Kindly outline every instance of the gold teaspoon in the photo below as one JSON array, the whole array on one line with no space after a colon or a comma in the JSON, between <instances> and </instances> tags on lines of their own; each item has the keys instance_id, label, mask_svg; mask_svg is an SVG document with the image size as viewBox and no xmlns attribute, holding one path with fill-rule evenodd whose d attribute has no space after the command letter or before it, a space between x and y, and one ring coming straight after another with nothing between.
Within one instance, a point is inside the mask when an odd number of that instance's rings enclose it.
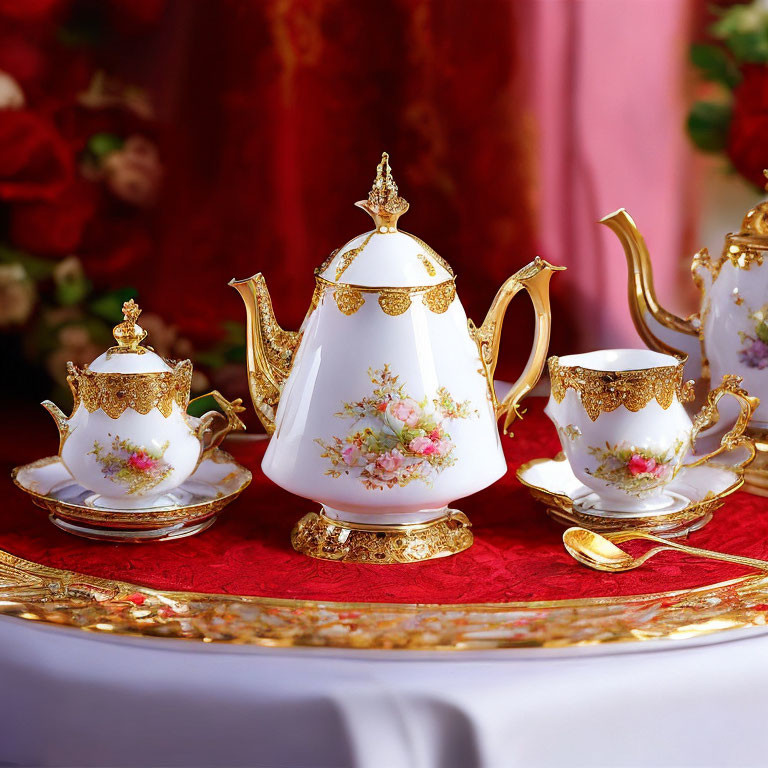
<instances>
[{"instance_id":1,"label":"gold teaspoon","mask_svg":"<svg viewBox=\"0 0 768 768\"><path fill-rule=\"evenodd\" d=\"M733 555L688 546L666 540L643 531L633 530L602 535L580 527L570 527L563 533L563 543L569 554L579 562L594 569L609 572L623 572L637 568L657 553L666 550L677 550L690 554L752 567L763 570L768 570L768 561ZM633 539L643 539L656 542L662 545L651 549L639 557L634 557L615 545Z\"/></svg>"}]
</instances>

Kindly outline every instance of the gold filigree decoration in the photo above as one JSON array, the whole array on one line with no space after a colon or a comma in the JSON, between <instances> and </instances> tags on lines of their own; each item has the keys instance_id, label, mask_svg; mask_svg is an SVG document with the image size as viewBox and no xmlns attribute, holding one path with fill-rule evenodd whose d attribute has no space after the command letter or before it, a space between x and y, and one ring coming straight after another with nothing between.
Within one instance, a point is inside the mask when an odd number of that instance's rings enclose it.
<instances>
[{"instance_id":1,"label":"gold filigree decoration","mask_svg":"<svg viewBox=\"0 0 768 768\"><path fill-rule=\"evenodd\" d=\"M255 286L259 315L259 320L263 338L265 342L265 352L267 360L273 373L281 385L289 375L295 353L301 340L302 331L289 331L282 328L276 320L270 296L263 278L256 282Z\"/></svg>"},{"instance_id":2,"label":"gold filigree decoration","mask_svg":"<svg viewBox=\"0 0 768 768\"><path fill-rule=\"evenodd\" d=\"M152 373L134 373L130 374L93 372L86 366L79 368L71 362L67 364L67 380L74 396L73 414L81 403L90 413L100 409L112 419L117 419L128 407L141 414L146 414L156 408L166 418L171 414L174 401L183 412L188 405L193 364L187 359L176 364L172 371Z\"/></svg>"},{"instance_id":3,"label":"gold filigree decoration","mask_svg":"<svg viewBox=\"0 0 768 768\"><path fill-rule=\"evenodd\" d=\"M345 284L339 284L326 280L318 275L316 279L316 286L313 301L319 303L323 294L327 290L333 291L337 305L344 314L351 315L358 311L365 302L365 294L379 294L378 302L384 312L393 316L401 314L407 310L416 296L421 296L423 304L431 311L439 314L445 312L456 297L455 281L451 280L431 286L395 287L376 287Z\"/></svg>"},{"instance_id":4,"label":"gold filigree decoration","mask_svg":"<svg viewBox=\"0 0 768 768\"><path fill-rule=\"evenodd\" d=\"M335 257L338 253L340 249L338 248L333 250L327 258L323 262L315 271L315 274L322 274L328 268Z\"/></svg>"},{"instance_id":5,"label":"gold filigree decoration","mask_svg":"<svg viewBox=\"0 0 768 768\"><path fill-rule=\"evenodd\" d=\"M282 328L276 320L270 296L263 275L258 273L248 280L230 282L242 296L246 305L248 336L248 364L249 388L256 413L269 435L275 431L275 413L284 382L289 376L294 356L302 338L302 331L288 331ZM312 302L320 299L315 291Z\"/></svg>"},{"instance_id":6,"label":"gold filigree decoration","mask_svg":"<svg viewBox=\"0 0 768 768\"><path fill-rule=\"evenodd\" d=\"M581 403L591 420L595 421L602 412L612 412L622 405L632 412L638 412L655 399L664 410L669 409L676 395L682 404L693 399L693 381L683 382L683 361L676 365L629 371L601 371L575 366L560 366L558 357L550 357L549 368L552 396L558 404L564 399L567 389L572 389L578 393Z\"/></svg>"},{"instance_id":7,"label":"gold filigree decoration","mask_svg":"<svg viewBox=\"0 0 768 768\"><path fill-rule=\"evenodd\" d=\"M434 266L425 255L420 253L418 257L428 274L433 277L436 275L436 270Z\"/></svg>"},{"instance_id":8,"label":"gold filigree decoration","mask_svg":"<svg viewBox=\"0 0 768 768\"><path fill-rule=\"evenodd\" d=\"M292 545L297 552L320 559L348 562L386 564L419 562L458 553L468 548L473 542L470 522L464 514L455 510L450 510L447 516L423 525L390 526L387 530L363 525L355 526L331 519L322 513L308 513L296 524L291 535Z\"/></svg>"},{"instance_id":9,"label":"gold filigree decoration","mask_svg":"<svg viewBox=\"0 0 768 768\"><path fill-rule=\"evenodd\" d=\"M373 236L377 232L373 231L368 234L360 245L343 253L340 258L335 271L335 279L338 281L346 270L352 264L359 254L363 251L370 241Z\"/></svg>"},{"instance_id":10,"label":"gold filigree decoration","mask_svg":"<svg viewBox=\"0 0 768 768\"><path fill-rule=\"evenodd\" d=\"M350 285L346 283L334 283L319 276L315 278L315 294L321 296L327 290L332 290L338 307L346 315L353 315L365 304L365 293L374 293L379 295L379 305L387 315L400 315L407 311L415 296L420 296L425 307L431 311L440 314L446 311L456 297L456 285L451 279L436 285L422 285L400 288L378 288L362 285ZM321 301L313 297L313 301Z\"/></svg>"},{"instance_id":11,"label":"gold filigree decoration","mask_svg":"<svg viewBox=\"0 0 768 768\"><path fill-rule=\"evenodd\" d=\"M558 427L558 431L561 435L570 440L573 441L582 435L582 433L579 427L575 425L570 424L563 427Z\"/></svg>"},{"instance_id":12,"label":"gold filigree decoration","mask_svg":"<svg viewBox=\"0 0 768 768\"><path fill-rule=\"evenodd\" d=\"M693 418L690 440L694 444L699 433L715 425L719 420L718 403L724 397L729 395L735 398L739 405L739 413L732 427L721 437L719 447L703 456L698 456L696 460L687 464L688 467L701 465L725 451L731 451L742 446L746 449L749 463L755 456L756 450L754 441L744 434L754 412L760 402L759 398L749 396L742 386L742 378L732 374L723 375L721 384L709 392L703 406Z\"/></svg>"},{"instance_id":13,"label":"gold filigree decoration","mask_svg":"<svg viewBox=\"0 0 768 768\"><path fill-rule=\"evenodd\" d=\"M334 298L339 309L342 313L348 316L357 312L363 305L365 301L361 291L355 288L348 286L342 286L336 288L334 292Z\"/></svg>"},{"instance_id":14,"label":"gold filigree decoration","mask_svg":"<svg viewBox=\"0 0 768 768\"><path fill-rule=\"evenodd\" d=\"M697 588L642 595L552 601L429 605L334 602L158 590L112 579L99 578L27 561L0 550L0 615L72 628L101 635L175 639L212 643L263 646L271 648L306 647L364 650L457 651L509 648L563 648L593 645L663 641L667 647L696 638L715 637L731 630L764 629L768 621L768 576L760 573Z\"/></svg>"},{"instance_id":15,"label":"gold filigree decoration","mask_svg":"<svg viewBox=\"0 0 768 768\"><path fill-rule=\"evenodd\" d=\"M409 292L395 289L393 290L382 290L379 295L378 302L383 311L388 315L395 316L402 314L408 310L411 305L411 297Z\"/></svg>"},{"instance_id":16,"label":"gold filigree decoration","mask_svg":"<svg viewBox=\"0 0 768 768\"><path fill-rule=\"evenodd\" d=\"M425 306L433 312L439 314L446 312L455 298L456 294L455 284L452 280L440 284L426 291L423 296L423 302Z\"/></svg>"},{"instance_id":17,"label":"gold filigree decoration","mask_svg":"<svg viewBox=\"0 0 768 768\"><path fill-rule=\"evenodd\" d=\"M384 151L380 162L377 167L377 173L367 200L357 202L356 205L364 210L373 218L377 231L384 234L397 232L397 220L408 210L409 204L405 199L399 196L398 188L392 175L388 154Z\"/></svg>"},{"instance_id":18,"label":"gold filigree decoration","mask_svg":"<svg viewBox=\"0 0 768 768\"><path fill-rule=\"evenodd\" d=\"M424 241L411 233L403 232L405 234L416 242L442 267L453 277L455 276L454 271L445 259L438 254L435 250Z\"/></svg>"}]
</instances>

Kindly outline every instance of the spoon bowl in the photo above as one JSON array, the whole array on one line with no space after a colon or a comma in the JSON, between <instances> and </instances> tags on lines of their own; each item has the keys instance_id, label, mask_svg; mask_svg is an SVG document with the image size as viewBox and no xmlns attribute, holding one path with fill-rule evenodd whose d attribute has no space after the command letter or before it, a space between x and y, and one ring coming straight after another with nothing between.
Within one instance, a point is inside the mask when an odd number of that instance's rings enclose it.
<instances>
[{"instance_id":1,"label":"spoon bowl","mask_svg":"<svg viewBox=\"0 0 768 768\"><path fill-rule=\"evenodd\" d=\"M583 564L595 569L605 571L620 571L627 570L637 567L636 559L605 537L601 535L580 527L573 527L566 530L563 535L563 542L566 549L572 557Z\"/></svg>"},{"instance_id":2,"label":"spoon bowl","mask_svg":"<svg viewBox=\"0 0 768 768\"><path fill-rule=\"evenodd\" d=\"M666 550L675 550L690 554L742 565L768 571L768 561L717 552L683 545L676 542L668 541L643 531L625 531L615 534L609 533L602 535L581 527L570 527L563 533L563 541L565 548L573 558L584 565L597 570L609 572L622 572L635 569L659 552ZM624 542L632 539L643 539L655 542L662 545L651 549L638 557L634 557L617 546L614 542Z\"/></svg>"}]
</instances>

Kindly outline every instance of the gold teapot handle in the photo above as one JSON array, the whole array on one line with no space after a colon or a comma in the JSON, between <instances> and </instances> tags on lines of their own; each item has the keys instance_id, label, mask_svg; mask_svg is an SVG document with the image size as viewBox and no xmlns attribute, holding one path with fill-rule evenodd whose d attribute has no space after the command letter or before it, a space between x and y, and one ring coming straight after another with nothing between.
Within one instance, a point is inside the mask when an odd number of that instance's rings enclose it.
<instances>
[{"instance_id":1,"label":"gold teapot handle","mask_svg":"<svg viewBox=\"0 0 768 768\"><path fill-rule=\"evenodd\" d=\"M742 447L747 449L747 458L740 466L745 466L751 462L755 455L755 447L753 441L743 435L753 413L760 403L759 398L750 396L741 386L742 378L735 375L725 375L720 385L708 393L706 401L693 420L693 427L690 440L692 447L700 432L713 426L719 420L718 403L726 395L732 395L739 403L740 411L736 421L729 431L724 434L718 448L698 458L694 462L683 464L685 468L700 466L723 452Z\"/></svg>"},{"instance_id":2,"label":"gold teapot handle","mask_svg":"<svg viewBox=\"0 0 768 768\"><path fill-rule=\"evenodd\" d=\"M534 261L525 266L504 283L497 293L482 325L479 329L469 319L469 330L478 347L483 368L487 378L496 417L505 416L503 430L506 435L513 421L521 416L519 403L538 381L545 365L551 332L551 319L549 285L552 273L566 268L550 264L537 256ZM526 290L531 298L536 315L536 325L532 349L524 371L501 402L498 401L493 378L498 359L501 331L505 312L511 300L522 289Z\"/></svg>"},{"instance_id":3,"label":"gold teapot handle","mask_svg":"<svg viewBox=\"0 0 768 768\"><path fill-rule=\"evenodd\" d=\"M241 398L230 401L215 390L190 400L189 405L207 397L212 397L221 408L223 412L215 411L208 411L200 417L195 433L202 446L201 455L217 447L231 431L243 431L247 428L237 414L244 411Z\"/></svg>"}]
</instances>

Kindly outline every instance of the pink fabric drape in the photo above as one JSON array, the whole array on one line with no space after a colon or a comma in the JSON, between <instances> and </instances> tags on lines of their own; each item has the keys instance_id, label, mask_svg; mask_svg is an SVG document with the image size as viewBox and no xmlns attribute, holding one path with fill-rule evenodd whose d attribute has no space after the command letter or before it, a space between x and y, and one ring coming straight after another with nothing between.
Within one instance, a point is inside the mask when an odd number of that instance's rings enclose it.
<instances>
[{"instance_id":1,"label":"pink fabric drape","mask_svg":"<svg viewBox=\"0 0 768 768\"><path fill-rule=\"evenodd\" d=\"M531 72L531 97L538 124L538 243L543 256L569 267L570 315L579 325L580 347L643 346L631 322L626 295L627 270L623 252L616 237L596 221L620 207L627 208L641 229L651 252L659 298L672 311L691 312L691 297L685 256L691 224L690 195L693 154L684 129L687 104L687 65L691 0L530 0L527 4L523 44L534 65Z\"/></svg>"}]
</instances>

